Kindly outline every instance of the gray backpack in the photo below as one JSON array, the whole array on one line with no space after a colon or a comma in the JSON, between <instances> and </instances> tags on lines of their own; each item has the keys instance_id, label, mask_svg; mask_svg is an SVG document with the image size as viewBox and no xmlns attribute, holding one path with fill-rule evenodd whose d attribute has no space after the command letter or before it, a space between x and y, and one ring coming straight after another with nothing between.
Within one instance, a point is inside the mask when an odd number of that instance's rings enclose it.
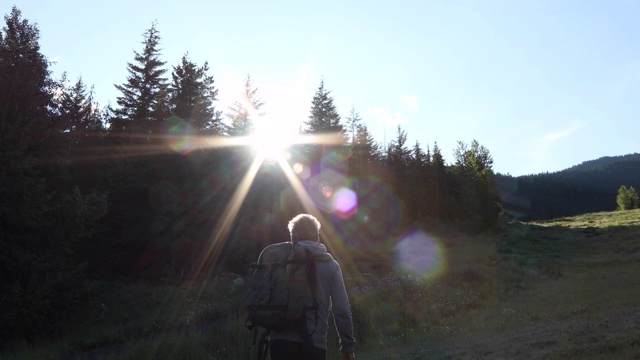
<instances>
[{"instance_id":1,"label":"gray backpack","mask_svg":"<svg viewBox=\"0 0 640 360\"><path fill-rule=\"evenodd\" d=\"M247 324L248 328L260 327L270 330L281 331L297 328L304 330L302 335L308 335L305 320L305 310L313 310L317 312L318 304L317 300L315 260L311 252L298 243L284 242L267 246L260 255L257 262L251 265L249 273L247 291L245 295L245 305L248 313ZM304 300L306 292L310 291L313 297L313 307L305 307Z\"/></svg>"}]
</instances>

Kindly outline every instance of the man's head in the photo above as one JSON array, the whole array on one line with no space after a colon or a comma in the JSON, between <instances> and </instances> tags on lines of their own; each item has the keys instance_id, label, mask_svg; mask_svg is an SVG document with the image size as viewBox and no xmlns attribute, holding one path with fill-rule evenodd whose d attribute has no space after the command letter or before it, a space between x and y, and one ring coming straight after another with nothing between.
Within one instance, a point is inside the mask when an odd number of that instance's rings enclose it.
<instances>
[{"instance_id":1,"label":"man's head","mask_svg":"<svg viewBox=\"0 0 640 360\"><path fill-rule=\"evenodd\" d=\"M321 226L320 222L313 216L308 214L300 214L295 217L288 223L288 227L290 234L292 242L295 242L305 240L309 240L319 242L319 233Z\"/></svg>"}]
</instances>

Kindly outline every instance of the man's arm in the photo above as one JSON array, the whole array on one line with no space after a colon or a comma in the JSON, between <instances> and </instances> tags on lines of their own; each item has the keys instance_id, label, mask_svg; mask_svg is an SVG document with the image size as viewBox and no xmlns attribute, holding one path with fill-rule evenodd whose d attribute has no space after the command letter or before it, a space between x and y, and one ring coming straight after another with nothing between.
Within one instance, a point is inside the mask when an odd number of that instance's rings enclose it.
<instances>
[{"instance_id":1,"label":"man's arm","mask_svg":"<svg viewBox=\"0 0 640 360\"><path fill-rule=\"evenodd\" d=\"M342 355L342 359L352 359L353 357L355 341L353 331L353 326L352 317L349 300L347 295L341 270L339 264L337 269L334 273L334 277L332 282L331 297L332 309L335 325L339 335ZM346 356L353 356L351 357L344 357Z\"/></svg>"}]
</instances>

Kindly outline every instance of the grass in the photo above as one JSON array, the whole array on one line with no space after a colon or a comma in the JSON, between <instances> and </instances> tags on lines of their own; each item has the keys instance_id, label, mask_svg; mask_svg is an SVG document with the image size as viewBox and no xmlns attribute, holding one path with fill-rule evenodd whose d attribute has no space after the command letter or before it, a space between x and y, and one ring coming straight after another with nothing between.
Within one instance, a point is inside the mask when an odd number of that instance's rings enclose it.
<instances>
[{"instance_id":1,"label":"grass","mask_svg":"<svg viewBox=\"0 0 640 360\"><path fill-rule=\"evenodd\" d=\"M368 261L361 254L345 276L352 305L359 358L372 359L459 359L500 358L529 359L640 358L640 284L636 281L640 268L640 210L590 214L541 222L507 224L498 234L466 238L454 233L437 236L442 265L439 272L411 273L393 270L396 266L393 256L377 254ZM69 320L69 327L60 329L56 337L35 345L14 344L12 352L1 355L8 359L246 359L255 357L256 346L252 346L253 334L244 327L242 292L233 287L231 278L219 277L207 283L157 286L141 284L94 283L95 298ZM333 330L329 335L328 358L338 358L337 336Z\"/></svg>"}]
</instances>

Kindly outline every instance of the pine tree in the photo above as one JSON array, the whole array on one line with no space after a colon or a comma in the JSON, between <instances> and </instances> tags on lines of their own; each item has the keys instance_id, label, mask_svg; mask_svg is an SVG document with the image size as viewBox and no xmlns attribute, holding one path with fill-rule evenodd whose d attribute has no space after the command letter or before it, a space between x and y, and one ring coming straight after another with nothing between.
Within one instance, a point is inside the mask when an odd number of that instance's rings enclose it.
<instances>
[{"instance_id":1,"label":"pine tree","mask_svg":"<svg viewBox=\"0 0 640 360\"><path fill-rule=\"evenodd\" d=\"M166 63L161 61L159 48L160 38L155 22L144 34L142 43L144 47L142 53L135 52L134 63L128 63L128 74L127 82L121 85L114 85L123 94L117 98L117 104L121 107L115 111L124 124L118 122L113 125L132 127L134 132L149 133L154 127L152 122L158 122L164 120L167 113L167 80L163 75L167 72L163 67Z\"/></svg>"},{"instance_id":2,"label":"pine tree","mask_svg":"<svg viewBox=\"0 0 640 360\"><path fill-rule=\"evenodd\" d=\"M438 146L437 142L435 142L433 148L431 158L431 164L436 170L437 171L441 173L444 172L444 171L446 167L444 159L441 153L440 147Z\"/></svg>"},{"instance_id":3,"label":"pine tree","mask_svg":"<svg viewBox=\"0 0 640 360\"><path fill-rule=\"evenodd\" d=\"M474 139L469 147L463 142L458 142L458 146L454 152L456 160L454 167L456 170L464 176L477 179L485 179L492 170L493 160L487 148L481 145L478 141Z\"/></svg>"},{"instance_id":4,"label":"pine tree","mask_svg":"<svg viewBox=\"0 0 640 360\"><path fill-rule=\"evenodd\" d=\"M427 155L421 147L419 142L416 139L416 142L412 150L411 165L412 167L416 168L420 168L424 167L428 165L430 161Z\"/></svg>"},{"instance_id":5,"label":"pine tree","mask_svg":"<svg viewBox=\"0 0 640 360\"><path fill-rule=\"evenodd\" d=\"M39 31L36 26L23 19L21 11L14 6L10 14L4 17L6 24L0 33L0 152L5 155L20 153L37 142L42 142L46 133L46 127L49 121L50 109L52 105L52 90L54 84L50 77L47 60L44 55L40 53L39 38Z\"/></svg>"},{"instance_id":6,"label":"pine tree","mask_svg":"<svg viewBox=\"0 0 640 360\"><path fill-rule=\"evenodd\" d=\"M360 161L371 163L380 159L380 150L379 146L375 141L372 134L369 131L367 126L363 124L358 124L353 143L352 152L354 157Z\"/></svg>"},{"instance_id":7,"label":"pine tree","mask_svg":"<svg viewBox=\"0 0 640 360\"><path fill-rule=\"evenodd\" d=\"M316 135L335 135L341 146L336 146L336 142L330 144L322 143L303 146L307 155L309 160L313 165L312 174L323 170L328 162L335 168L342 168L347 166L347 164L342 164L340 151L345 150L340 148L346 141L344 130L341 120L329 91L325 89L323 79L312 100L312 104L308 120L304 123L305 127L302 131L303 134Z\"/></svg>"},{"instance_id":8,"label":"pine tree","mask_svg":"<svg viewBox=\"0 0 640 360\"><path fill-rule=\"evenodd\" d=\"M221 112L216 110L214 104L217 99L218 90L214 85L214 78L208 74L209 69L207 61L202 66L198 66L188 59L188 54L185 54L182 58L180 65L174 67L172 74L172 82L169 88L169 105L172 114L186 121L199 131L204 131L212 135L220 135L222 132L222 124L220 116Z\"/></svg>"},{"instance_id":9,"label":"pine tree","mask_svg":"<svg viewBox=\"0 0 640 360\"><path fill-rule=\"evenodd\" d=\"M374 165L381 157L379 147L365 124L358 124L351 146L349 161L349 169L352 176L356 176L367 175L371 170Z\"/></svg>"},{"instance_id":10,"label":"pine tree","mask_svg":"<svg viewBox=\"0 0 640 360\"><path fill-rule=\"evenodd\" d=\"M53 108L53 83L48 70L48 64L39 47L39 32L36 26L29 23L14 6L10 15L5 16L6 25L0 32L0 271L0 308L4 310L0 318L0 343L7 343L8 338L32 340L47 330L52 331L73 307L78 306L77 297L82 288L82 272L73 258L74 243L86 234L84 219L87 203L78 188L66 193L64 189L54 192L49 189L49 168L59 165L48 152L31 150L42 150L49 146L48 128Z\"/></svg>"},{"instance_id":11,"label":"pine tree","mask_svg":"<svg viewBox=\"0 0 640 360\"><path fill-rule=\"evenodd\" d=\"M628 189L623 184L618 191L617 199L618 210L629 210L638 208L640 204L640 199L638 194L635 189L631 185Z\"/></svg>"},{"instance_id":12,"label":"pine tree","mask_svg":"<svg viewBox=\"0 0 640 360\"><path fill-rule=\"evenodd\" d=\"M356 109L352 107L350 114L347 118L346 123L347 127L346 131L350 141L354 143L357 132L359 128L360 123L362 119L359 114L354 110Z\"/></svg>"},{"instance_id":13,"label":"pine tree","mask_svg":"<svg viewBox=\"0 0 640 360\"><path fill-rule=\"evenodd\" d=\"M70 86L67 81L66 74L63 74L60 93L55 100L57 107L56 115L52 119L51 128L59 135L67 135L70 141L70 145L77 145L84 138L88 137L91 132L99 131L103 129L102 118L98 104L93 101L93 88L88 90L80 77L74 85Z\"/></svg>"},{"instance_id":14,"label":"pine tree","mask_svg":"<svg viewBox=\"0 0 640 360\"><path fill-rule=\"evenodd\" d=\"M229 121L228 134L231 136L246 136L252 134L255 130L255 123L258 118L264 116L264 114L261 110L265 103L257 96L258 88L254 87L251 81L250 75L247 75L244 86L244 92L242 95L242 100L234 102L233 106L230 107L226 117Z\"/></svg>"},{"instance_id":15,"label":"pine tree","mask_svg":"<svg viewBox=\"0 0 640 360\"><path fill-rule=\"evenodd\" d=\"M452 202L450 194L451 187L446 165L439 146L436 141L434 143L431 155L431 161L428 174L428 193L426 195L430 202L427 207L427 215L436 221L451 217L450 207Z\"/></svg>"},{"instance_id":16,"label":"pine tree","mask_svg":"<svg viewBox=\"0 0 640 360\"><path fill-rule=\"evenodd\" d=\"M408 166L411 156L411 152L406 146L406 142L407 136L406 131L402 130L401 126L398 124L396 138L391 142L387 148L386 160L389 165L395 169L400 171Z\"/></svg>"},{"instance_id":17,"label":"pine tree","mask_svg":"<svg viewBox=\"0 0 640 360\"><path fill-rule=\"evenodd\" d=\"M329 91L325 89L324 80L322 80L312 100L311 112L308 119L305 123L306 127L304 128L303 132L307 134L334 133L344 134L344 129L341 120Z\"/></svg>"},{"instance_id":18,"label":"pine tree","mask_svg":"<svg viewBox=\"0 0 640 360\"><path fill-rule=\"evenodd\" d=\"M457 216L464 221L469 230L480 230L497 225L499 211L498 198L493 179L494 175L492 169L493 160L487 148L474 139L469 147L463 142L458 142L458 146L454 152L456 161L452 168L452 172L455 179L454 198Z\"/></svg>"}]
</instances>

